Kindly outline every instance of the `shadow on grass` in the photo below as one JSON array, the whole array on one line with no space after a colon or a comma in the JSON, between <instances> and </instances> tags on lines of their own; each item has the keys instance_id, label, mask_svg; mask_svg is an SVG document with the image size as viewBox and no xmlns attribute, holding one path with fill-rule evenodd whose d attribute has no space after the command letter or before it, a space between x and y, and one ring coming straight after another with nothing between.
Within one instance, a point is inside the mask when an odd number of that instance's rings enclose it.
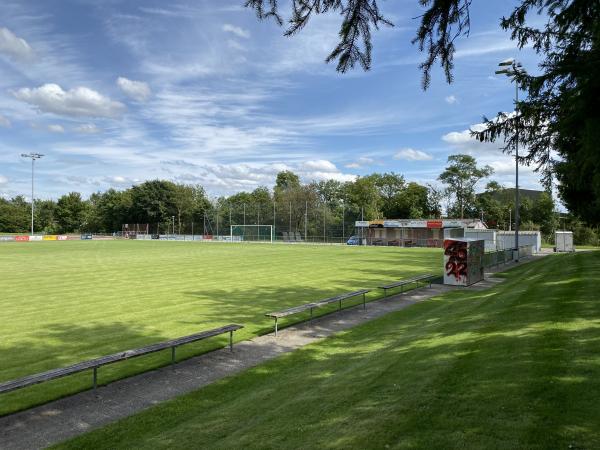
<instances>
[{"instance_id":1,"label":"shadow on grass","mask_svg":"<svg viewBox=\"0 0 600 450\"><path fill-rule=\"evenodd\" d=\"M600 258L567 261L573 266L565 267L563 261L551 261L528 268L488 292L462 292L419 304L368 323L292 353L70 442L68 447L209 448L597 448L600 443L600 365L598 361L598 342L600 335L600 304L596 295L600 271ZM577 277L575 284L563 284L551 291L542 280ZM528 279L534 282L520 290Z\"/></svg>"}]
</instances>

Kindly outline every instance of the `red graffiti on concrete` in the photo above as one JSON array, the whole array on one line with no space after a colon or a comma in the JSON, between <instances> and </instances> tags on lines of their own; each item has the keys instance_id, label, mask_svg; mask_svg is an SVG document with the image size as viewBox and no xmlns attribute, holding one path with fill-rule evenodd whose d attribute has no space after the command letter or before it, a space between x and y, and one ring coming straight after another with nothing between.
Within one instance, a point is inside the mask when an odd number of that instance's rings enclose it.
<instances>
[{"instance_id":1,"label":"red graffiti on concrete","mask_svg":"<svg viewBox=\"0 0 600 450\"><path fill-rule=\"evenodd\" d=\"M446 274L449 276L454 276L457 280L461 280L461 277L467 278L467 242L456 241L452 240L446 240L444 243L445 255L448 257L445 266Z\"/></svg>"}]
</instances>

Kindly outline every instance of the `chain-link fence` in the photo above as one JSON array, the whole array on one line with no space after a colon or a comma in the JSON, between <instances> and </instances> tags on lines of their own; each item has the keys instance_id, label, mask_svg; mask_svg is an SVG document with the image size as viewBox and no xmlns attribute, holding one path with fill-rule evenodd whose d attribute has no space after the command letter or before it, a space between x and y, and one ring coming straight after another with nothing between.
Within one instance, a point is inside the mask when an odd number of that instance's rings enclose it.
<instances>
[{"instance_id":1,"label":"chain-link fence","mask_svg":"<svg viewBox=\"0 0 600 450\"><path fill-rule=\"evenodd\" d=\"M272 227L272 242L345 243L351 236L366 237L366 233L363 229L355 227L355 222L364 218L362 208L352 205L341 205L334 207L323 204L311 205L307 203L301 205L290 203L275 202L270 204L230 204L220 205L194 217L194 220L183 220L177 216L172 216L170 220L148 225L148 233L140 233L165 239L198 240L202 239L219 240L232 240L257 241L271 241L270 232L258 232L265 226ZM246 227L246 233L232 233L232 226L234 230ZM255 232L250 232L250 226L256 226ZM131 237L124 233L120 233L125 237Z\"/></svg>"}]
</instances>

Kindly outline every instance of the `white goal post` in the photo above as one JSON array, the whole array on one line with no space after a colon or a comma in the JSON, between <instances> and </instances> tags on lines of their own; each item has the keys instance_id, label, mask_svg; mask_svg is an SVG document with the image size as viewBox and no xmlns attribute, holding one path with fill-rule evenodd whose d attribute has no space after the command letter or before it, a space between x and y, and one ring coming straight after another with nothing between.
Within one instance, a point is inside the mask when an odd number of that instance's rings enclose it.
<instances>
[{"instance_id":1,"label":"white goal post","mask_svg":"<svg viewBox=\"0 0 600 450\"><path fill-rule=\"evenodd\" d=\"M237 241L254 241L273 242L273 225L230 225L230 239L232 242Z\"/></svg>"}]
</instances>

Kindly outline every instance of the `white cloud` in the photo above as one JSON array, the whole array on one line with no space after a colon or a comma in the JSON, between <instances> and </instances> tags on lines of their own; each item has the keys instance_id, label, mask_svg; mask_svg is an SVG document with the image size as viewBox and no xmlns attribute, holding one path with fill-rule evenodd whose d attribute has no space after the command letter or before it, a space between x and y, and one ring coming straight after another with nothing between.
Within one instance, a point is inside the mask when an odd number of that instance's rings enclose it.
<instances>
[{"instance_id":1,"label":"white cloud","mask_svg":"<svg viewBox=\"0 0 600 450\"><path fill-rule=\"evenodd\" d=\"M0 126L7 128L11 126L11 123L9 119L2 115L0 115Z\"/></svg>"},{"instance_id":2,"label":"white cloud","mask_svg":"<svg viewBox=\"0 0 600 450\"><path fill-rule=\"evenodd\" d=\"M0 26L0 53L4 54L13 59L20 60L27 60L33 57L33 51L29 44L23 39L18 37L8 29Z\"/></svg>"},{"instance_id":3,"label":"white cloud","mask_svg":"<svg viewBox=\"0 0 600 450\"><path fill-rule=\"evenodd\" d=\"M303 164L303 168L307 170L324 172L325 173L331 173L338 172L337 166L331 162L327 160L310 160L312 161L307 161Z\"/></svg>"},{"instance_id":4,"label":"white cloud","mask_svg":"<svg viewBox=\"0 0 600 450\"><path fill-rule=\"evenodd\" d=\"M150 87L147 83L139 81L130 80L124 77L118 77L117 84L122 91L128 96L133 99L141 102L145 101L150 97L151 93Z\"/></svg>"},{"instance_id":5,"label":"white cloud","mask_svg":"<svg viewBox=\"0 0 600 450\"><path fill-rule=\"evenodd\" d=\"M356 161L349 163L344 166L347 168L356 169L374 164L376 162L373 158L367 157L359 157Z\"/></svg>"},{"instance_id":6,"label":"white cloud","mask_svg":"<svg viewBox=\"0 0 600 450\"><path fill-rule=\"evenodd\" d=\"M458 102L458 100L456 96L454 95L450 95L446 97L445 96L445 101L449 104L454 104Z\"/></svg>"},{"instance_id":7,"label":"white cloud","mask_svg":"<svg viewBox=\"0 0 600 450\"><path fill-rule=\"evenodd\" d=\"M494 169L494 173L491 178L499 182L507 187L514 187L515 163L514 157L503 152L502 147L504 143L500 140L496 142L481 142L471 136L471 130L480 131L485 128L485 124L479 123L471 125L470 129L459 131L450 132L442 136L442 140L450 145L454 149L454 153L461 153L470 155L476 158L478 165L489 165ZM519 165L519 173L521 186L525 188L536 189L540 189L539 175L534 172L534 167L529 166Z\"/></svg>"},{"instance_id":8,"label":"white cloud","mask_svg":"<svg viewBox=\"0 0 600 450\"><path fill-rule=\"evenodd\" d=\"M95 134L100 132L101 130L94 124L83 124L74 128L75 131L79 133L86 134Z\"/></svg>"},{"instance_id":9,"label":"white cloud","mask_svg":"<svg viewBox=\"0 0 600 450\"><path fill-rule=\"evenodd\" d=\"M394 159L398 160L417 161L433 160L433 156L429 154L420 150L416 150L411 148L406 148L401 150L394 155Z\"/></svg>"},{"instance_id":10,"label":"white cloud","mask_svg":"<svg viewBox=\"0 0 600 450\"><path fill-rule=\"evenodd\" d=\"M8 183L8 178L6 176L0 175L0 185L3 185Z\"/></svg>"},{"instance_id":11,"label":"white cloud","mask_svg":"<svg viewBox=\"0 0 600 450\"><path fill-rule=\"evenodd\" d=\"M142 181L136 178L132 178L121 176L108 176L98 180L111 186L116 186L121 188L130 186L137 183Z\"/></svg>"},{"instance_id":12,"label":"white cloud","mask_svg":"<svg viewBox=\"0 0 600 450\"><path fill-rule=\"evenodd\" d=\"M12 93L18 99L35 106L41 111L65 116L80 117L84 116L114 118L121 116L126 107L121 103L110 99L93 90L86 87L78 87L65 91L58 85L51 83L52 84L45 84L38 88L22 88Z\"/></svg>"},{"instance_id":13,"label":"white cloud","mask_svg":"<svg viewBox=\"0 0 600 450\"><path fill-rule=\"evenodd\" d=\"M476 131L481 131L485 129L485 125L481 123L471 125L470 129L450 132L442 136L443 141L463 151L477 151L493 149L495 150L499 148L499 143L483 143L477 140L475 137L471 136L471 130Z\"/></svg>"},{"instance_id":14,"label":"white cloud","mask_svg":"<svg viewBox=\"0 0 600 450\"><path fill-rule=\"evenodd\" d=\"M243 29L243 28L239 27L229 24L224 24L222 28L222 31L231 33L237 36L238 37L247 39L251 36L250 35L249 31Z\"/></svg>"},{"instance_id":15,"label":"white cloud","mask_svg":"<svg viewBox=\"0 0 600 450\"><path fill-rule=\"evenodd\" d=\"M51 124L47 126L47 130L53 133L64 133L65 130L64 129L62 125L56 124Z\"/></svg>"}]
</instances>

